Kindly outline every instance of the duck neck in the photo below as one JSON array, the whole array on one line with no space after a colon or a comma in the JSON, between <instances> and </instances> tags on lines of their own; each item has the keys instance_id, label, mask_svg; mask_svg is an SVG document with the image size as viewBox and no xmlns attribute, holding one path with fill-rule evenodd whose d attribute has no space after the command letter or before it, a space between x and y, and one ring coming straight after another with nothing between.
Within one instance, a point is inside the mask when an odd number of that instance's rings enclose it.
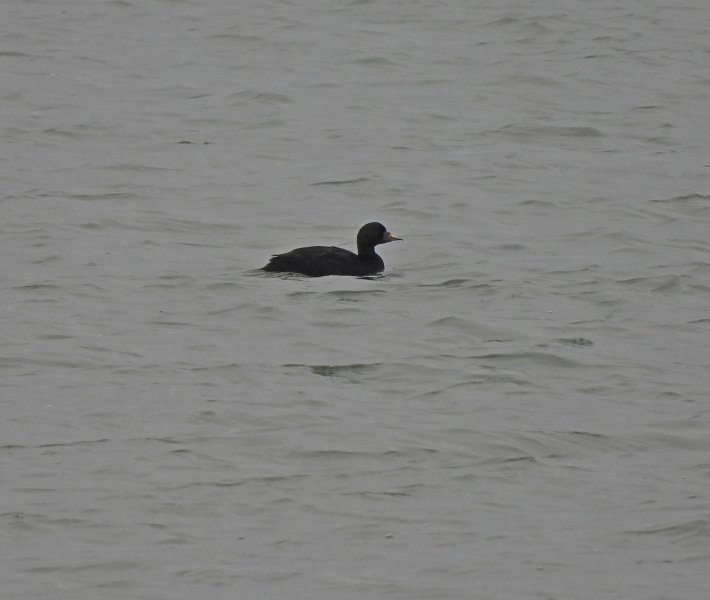
<instances>
[{"instance_id":1,"label":"duck neck","mask_svg":"<svg viewBox=\"0 0 710 600\"><path fill-rule=\"evenodd\" d=\"M378 256L375 252L374 246L366 245L362 245L358 244L358 256L362 258L368 259L373 258Z\"/></svg>"}]
</instances>

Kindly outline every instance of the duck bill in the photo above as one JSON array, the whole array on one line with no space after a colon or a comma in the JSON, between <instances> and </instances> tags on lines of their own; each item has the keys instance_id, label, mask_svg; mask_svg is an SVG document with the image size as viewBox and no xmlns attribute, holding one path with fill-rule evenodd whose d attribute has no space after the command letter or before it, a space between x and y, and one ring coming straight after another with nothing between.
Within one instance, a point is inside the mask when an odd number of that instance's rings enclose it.
<instances>
[{"instance_id":1,"label":"duck bill","mask_svg":"<svg viewBox=\"0 0 710 600\"><path fill-rule=\"evenodd\" d=\"M396 236L391 233L392 232L386 231L383 237L383 243L394 241L402 240L402 238Z\"/></svg>"}]
</instances>

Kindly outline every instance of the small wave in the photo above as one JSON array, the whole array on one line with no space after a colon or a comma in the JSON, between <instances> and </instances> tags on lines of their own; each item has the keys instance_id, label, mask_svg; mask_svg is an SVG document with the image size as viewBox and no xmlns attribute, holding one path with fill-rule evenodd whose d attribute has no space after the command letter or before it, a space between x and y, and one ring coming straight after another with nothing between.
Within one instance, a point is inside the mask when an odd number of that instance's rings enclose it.
<instances>
[{"instance_id":1,"label":"small wave","mask_svg":"<svg viewBox=\"0 0 710 600\"><path fill-rule=\"evenodd\" d=\"M548 366L571 368L585 367L585 364L556 354L541 352L515 352L513 353L495 353L471 356L471 358L478 360L488 360L500 363L533 364Z\"/></svg>"},{"instance_id":2,"label":"small wave","mask_svg":"<svg viewBox=\"0 0 710 600\"><path fill-rule=\"evenodd\" d=\"M591 138L599 138L607 136L602 131L596 128L587 126L528 126L516 124L510 124L499 129L483 132L485 133L500 134L517 137L568 137Z\"/></svg>"},{"instance_id":3,"label":"small wave","mask_svg":"<svg viewBox=\"0 0 710 600\"><path fill-rule=\"evenodd\" d=\"M369 181L369 178L365 177L357 177L357 178L338 180L330 180L320 181L309 184L311 186L326 186L349 185L363 183Z\"/></svg>"},{"instance_id":4,"label":"small wave","mask_svg":"<svg viewBox=\"0 0 710 600\"><path fill-rule=\"evenodd\" d=\"M710 537L710 519L706 518L684 521L670 525L654 526L640 529L621 531L622 534L648 537L650 536L670 539L671 543L686 545L694 545L699 543L706 544Z\"/></svg>"},{"instance_id":5,"label":"small wave","mask_svg":"<svg viewBox=\"0 0 710 600\"><path fill-rule=\"evenodd\" d=\"M266 92L254 90L244 90L231 95L230 97L238 101L246 101L255 102L259 104L289 104L295 101L289 96L282 94L271 92Z\"/></svg>"},{"instance_id":6,"label":"small wave","mask_svg":"<svg viewBox=\"0 0 710 600\"><path fill-rule=\"evenodd\" d=\"M586 338L580 337L575 338L559 338L557 341L562 344L571 346L582 347L592 346L593 342Z\"/></svg>"},{"instance_id":7,"label":"small wave","mask_svg":"<svg viewBox=\"0 0 710 600\"><path fill-rule=\"evenodd\" d=\"M359 376L367 373L371 373L381 366L381 363L354 363L356 364L332 365L325 364L319 365L291 364L282 365L285 368L294 368L310 370L314 374L324 377L342 377L349 378L353 376Z\"/></svg>"},{"instance_id":8,"label":"small wave","mask_svg":"<svg viewBox=\"0 0 710 600\"><path fill-rule=\"evenodd\" d=\"M682 287L682 281L689 278L686 276L676 276L669 275L665 276L643 277L618 280L617 283L630 286L641 289L650 291L659 292L674 290Z\"/></svg>"}]
</instances>

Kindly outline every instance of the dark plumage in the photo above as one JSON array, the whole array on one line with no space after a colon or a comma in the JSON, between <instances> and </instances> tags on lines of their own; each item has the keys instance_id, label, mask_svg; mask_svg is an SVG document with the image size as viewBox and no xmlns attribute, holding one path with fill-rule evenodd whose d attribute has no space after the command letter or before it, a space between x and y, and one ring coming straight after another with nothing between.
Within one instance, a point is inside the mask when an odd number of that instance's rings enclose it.
<instances>
[{"instance_id":1,"label":"dark plumage","mask_svg":"<svg viewBox=\"0 0 710 600\"><path fill-rule=\"evenodd\" d=\"M384 262L375 252L375 245L402 239L393 235L380 223L373 222L365 225L360 229L357 235L357 254L338 247L316 246L299 248L283 254L273 255L269 262L262 270L270 272L289 272L302 274L314 277L332 275L364 276L378 273L384 270Z\"/></svg>"}]
</instances>

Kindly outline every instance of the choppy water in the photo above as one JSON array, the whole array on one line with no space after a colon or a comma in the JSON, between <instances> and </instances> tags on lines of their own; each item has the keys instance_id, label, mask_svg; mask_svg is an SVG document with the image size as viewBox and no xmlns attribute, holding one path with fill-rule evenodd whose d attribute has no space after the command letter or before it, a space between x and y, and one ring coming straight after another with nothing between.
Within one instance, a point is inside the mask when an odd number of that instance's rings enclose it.
<instances>
[{"instance_id":1,"label":"choppy water","mask_svg":"<svg viewBox=\"0 0 710 600\"><path fill-rule=\"evenodd\" d=\"M710 83L707 48L710 14L705 2L601 2L345 1L341 2L6 0L0 21L1 123L2 346L0 351L1 567L3 599L257 599L707 599L710 552L710 239ZM377 280L280 278L250 274L273 253L312 243L352 246L358 226L377 218L406 241L381 248L388 270Z\"/></svg>"}]
</instances>

